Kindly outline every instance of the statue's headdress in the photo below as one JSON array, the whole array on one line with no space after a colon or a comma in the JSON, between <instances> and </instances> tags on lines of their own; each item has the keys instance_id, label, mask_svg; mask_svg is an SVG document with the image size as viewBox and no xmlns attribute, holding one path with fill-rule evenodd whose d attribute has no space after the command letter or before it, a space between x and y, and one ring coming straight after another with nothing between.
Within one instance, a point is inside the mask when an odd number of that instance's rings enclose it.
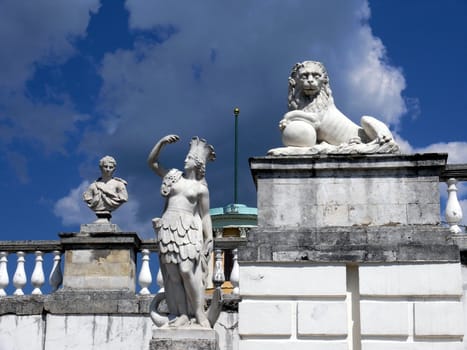
<instances>
[{"instance_id":1,"label":"statue's headdress","mask_svg":"<svg viewBox=\"0 0 467 350\"><path fill-rule=\"evenodd\" d=\"M207 141L198 137L193 137L190 143L190 147L189 154L193 155L196 160L201 162L205 164L209 161L215 160L216 156L213 146L208 144Z\"/></svg>"}]
</instances>

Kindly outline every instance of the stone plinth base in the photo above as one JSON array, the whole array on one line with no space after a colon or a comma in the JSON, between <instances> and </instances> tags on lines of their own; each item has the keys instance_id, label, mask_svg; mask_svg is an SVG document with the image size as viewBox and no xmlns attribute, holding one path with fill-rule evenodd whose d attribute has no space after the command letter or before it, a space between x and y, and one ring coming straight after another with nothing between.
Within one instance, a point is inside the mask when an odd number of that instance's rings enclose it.
<instances>
[{"instance_id":1,"label":"stone plinth base","mask_svg":"<svg viewBox=\"0 0 467 350\"><path fill-rule=\"evenodd\" d=\"M150 350L218 350L218 337L216 331L209 329L164 329L158 328L153 330L153 337L150 343Z\"/></svg>"},{"instance_id":2,"label":"stone plinth base","mask_svg":"<svg viewBox=\"0 0 467 350\"><path fill-rule=\"evenodd\" d=\"M80 227L80 232L83 233L114 233L121 232L121 230L118 225L109 223L93 223L89 224L82 224Z\"/></svg>"},{"instance_id":3,"label":"stone plinth base","mask_svg":"<svg viewBox=\"0 0 467 350\"><path fill-rule=\"evenodd\" d=\"M446 154L383 155L340 155L251 158L250 165L258 191L258 227L250 230L246 246L239 247L239 278L241 282L239 310L239 350L270 349L300 350L304 349L337 350L357 349L374 350L390 349L443 350L461 350L464 333L463 287L458 248L452 240L448 228L439 226L440 216L439 181L446 164Z\"/></svg>"},{"instance_id":4,"label":"stone plinth base","mask_svg":"<svg viewBox=\"0 0 467 350\"><path fill-rule=\"evenodd\" d=\"M136 233L100 233L79 233L61 234L61 243L65 250L65 261L64 270L63 289L66 290L81 291L79 290L124 291L135 292L135 284L136 266L135 262L137 249L141 243Z\"/></svg>"},{"instance_id":5,"label":"stone plinth base","mask_svg":"<svg viewBox=\"0 0 467 350\"><path fill-rule=\"evenodd\" d=\"M250 167L257 187L258 199L258 226L264 228L291 228L339 226L358 226L430 225L439 224L440 219L439 208L440 204L439 185L439 177L446 164L447 154L416 154L412 155L338 155L295 157L290 156L250 158Z\"/></svg>"}]
</instances>

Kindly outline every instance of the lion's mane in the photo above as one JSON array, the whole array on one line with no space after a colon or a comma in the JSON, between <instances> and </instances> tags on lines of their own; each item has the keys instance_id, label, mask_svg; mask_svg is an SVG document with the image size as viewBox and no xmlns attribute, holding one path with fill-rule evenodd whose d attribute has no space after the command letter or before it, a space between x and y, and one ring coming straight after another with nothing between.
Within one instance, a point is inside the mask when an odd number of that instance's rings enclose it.
<instances>
[{"instance_id":1,"label":"lion's mane","mask_svg":"<svg viewBox=\"0 0 467 350\"><path fill-rule=\"evenodd\" d=\"M288 80L288 107L290 111L295 110L302 110L314 113L321 113L326 110L330 106L334 104L332 93L329 83L329 78L326 70L323 64L317 61L306 61L295 64ZM309 65L312 65L319 68L322 75L323 85L318 95L314 97L310 97L304 94L303 90L297 84L298 72L300 68L304 68Z\"/></svg>"}]
</instances>

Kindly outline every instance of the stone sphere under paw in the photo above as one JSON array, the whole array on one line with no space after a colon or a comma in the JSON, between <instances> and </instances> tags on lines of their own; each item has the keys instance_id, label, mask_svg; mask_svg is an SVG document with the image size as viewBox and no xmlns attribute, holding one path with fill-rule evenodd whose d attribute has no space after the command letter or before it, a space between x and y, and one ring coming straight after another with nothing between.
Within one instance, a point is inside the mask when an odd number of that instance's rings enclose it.
<instances>
[{"instance_id":1,"label":"stone sphere under paw","mask_svg":"<svg viewBox=\"0 0 467 350\"><path fill-rule=\"evenodd\" d=\"M305 121L297 120L289 123L282 132L282 141L285 146L304 147L311 147L315 145L317 136L314 127L309 123Z\"/></svg>"}]
</instances>

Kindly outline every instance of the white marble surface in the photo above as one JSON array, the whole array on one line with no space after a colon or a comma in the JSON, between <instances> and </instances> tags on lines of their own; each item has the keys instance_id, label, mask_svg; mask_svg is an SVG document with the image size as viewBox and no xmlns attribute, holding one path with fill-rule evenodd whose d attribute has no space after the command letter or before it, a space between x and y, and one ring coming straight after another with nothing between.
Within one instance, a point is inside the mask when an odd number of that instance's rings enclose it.
<instances>
[{"instance_id":1,"label":"white marble surface","mask_svg":"<svg viewBox=\"0 0 467 350\"><path fill-rule=\"evenodd\" d=\"M279 127L282 132L282 140L285 147L271 149L268 154L275 155L317 154L336 153L344 154L355 153L396 153L399 149L388 127L380 121L370 116L362 116L361 121L361 127L354 123L337 108L334 102L327 72L323 64L316 61L305 61L294 65L289 80L288 104L289 110L280 122Z\"/></svg>"},{"instance_id":2,"label":"white marble surface","mask_svg":"<svg viewBox=\"0 0 467 350\"><path fill-rule=\"evenodd\" d=\"M44 319L41 315L27 315L23 316L11 315L0 315L0 350L83 350L116 350L139 349L149 349L149 343L152 338L153 323L147 315L57 315L48 314ZM220 350L238 350L238 341L237 314L222 312L215 327L219 337Z\"/></svg>"},{"instance_id":3,"label":"white marble surface","mask_svg":"<svg viewBox=\"0 0 467 350\"><path fill-rule=\"evenodd\" d=\"M320 177L304 179L284 178L261 179L258 183L258 225L266 227L305 227L369 225L402 224L436 224L440 222L439 205L439 194L438 181L419 181L409 178L383 178L375 176L374 178L366 177L356 178ZM343 171L335 176L344 176Z\"/></svg>"},{"instance_id":4,"label":"white marble surface","mask_svg":"<svg viewBox=\"0 0 467 350\"><path fill-rule=\"evenodd\" d=\"M42 346L44 339L45 325L42 321L41 315L18 316L16 315L2 315L0 318L0 350L43 350Z\"/></svg>"},{"instance_id":5,"label":"white marble surface","mask_svg":"<svg viewBox=\"0 0 467 350\"><path fill-rule=\"evenodd\" d=\"M242 297L254 296L256 297L260 296L266 298L270 296L340 296L344 297L346 294L346 264L302 266L284 263L283 265L271 266L260 265L258 266L252 266L240 265L240 291Z\"/></svg>"},{"instance_id":6,"label":"white marble surface","mask_svg":"<svg viewBox=\"0 0 467 350\"><path fill-rule=\"evenodd\" d=\"M365 296L429 296L459 297L462 296L462 281L461 276L460 263L441 263L439 264L396 264L384 265L380 264L364 265L359 267L360 285L360 295Z\"/></svg>"},{"instance_id":7,"label":"white marble surface","mask_svg":"<svg viewBox=\"0 0 467 350\"><path fill-rule=\"evenodd\" d=\"M431 158L427 156L372 155L364 157L360 156L348 161L342 157L331 156L315 157L272 157L256 158L251 161L251 167L257 184L258 226L275 228L283 227L288 229L314 227L369 225L437 225L440 221L439 169L445 164L445 160L435 155Z\"/></svg>"},{"instance_id":8,"label":"white marble surface","mask_svg":"<svg viewBox=\"0 0 467 350\"><path fill-rule=\"evenodd\" d=\"M348 332L347 311L347 305L346 301L300 301L297 305L297 336L346 336Z\"/></svg>"},{"instance_id":9,"label":"white marble surface","mask_svg":"<svg viewBox=\"0 0 467 350\"><path fill-rule=\"evenodd\" d=\"M152 336L152 320L148 317L135 316L89 315L47 315L47 334L45 344L45 348L49 350L55 349L66 350L80 350L82 349L93 350L142 349L147 349Z\"/></svg>"},{"instance_id":10,"label":"white marble surface","mask_svg":"<svg viewBox=\"0 0 467 350\"><path fill-rule=\"evenodd\" d=\"M292 332L292 313L295 307L294 303L287 301L262 301L258 302L252 301L241 302L239 306L239 334L241 337L248 336L291 336Z\"/></svg>"},{"instance_id":11,"label":"white marble surface","mask_svg":"<svg viewBox=\"0 0 467 350\"><path fill-rule=\"evenodd\" d=\"M458 301L423 301L423 302L414 302L414 335L418 337L452 337L460 339L464 336L464 329L462 303Z\"/></svg>"},{"instance_id":12,"label":"white marble surface","mask_svg":"<svg viewBox=\"0 0 467 350\"><path fill-rule=\"evenodd\" d=\"M408 336L410 331L409 329L409 314L412 318L412 313L413 304L406 301L397 301L390 300L386 301L360 301L360 308L361 334L364 336Z\"/></svg>"}]
</instances>

